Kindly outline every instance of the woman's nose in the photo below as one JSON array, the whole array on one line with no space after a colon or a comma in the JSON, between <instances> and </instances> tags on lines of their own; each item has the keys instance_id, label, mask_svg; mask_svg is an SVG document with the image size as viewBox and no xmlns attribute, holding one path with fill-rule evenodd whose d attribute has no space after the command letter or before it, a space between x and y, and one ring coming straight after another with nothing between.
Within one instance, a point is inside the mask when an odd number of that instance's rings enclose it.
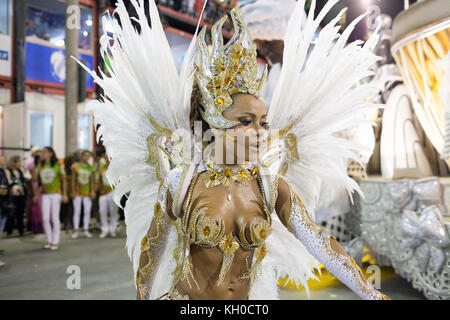
<instances>
[{"instance_id":1,"label":"woman's nose","mask_svg":"<svg viewBox=\"0 0 450 320\"><path fill-rule=\"evenodd\" d=\"M258 123L259 124L256 124L255 128L256 134L256 138L259 139L263 137L264 137L265 133L268 130L265 127Z\"/></svg>"},{"instance_id":2,"label":"woman's nose","mask_svg":"<svg viewBox=\"0 0 450 320\"><path fill-rule=\"evenodd\" d=\"M264 128L259 124L261 123L258 122L254 122L253 126L252 126L256 133L256 134L260 134L257 132L260 132L258 131Z\"/></svg>"}]
</instances>

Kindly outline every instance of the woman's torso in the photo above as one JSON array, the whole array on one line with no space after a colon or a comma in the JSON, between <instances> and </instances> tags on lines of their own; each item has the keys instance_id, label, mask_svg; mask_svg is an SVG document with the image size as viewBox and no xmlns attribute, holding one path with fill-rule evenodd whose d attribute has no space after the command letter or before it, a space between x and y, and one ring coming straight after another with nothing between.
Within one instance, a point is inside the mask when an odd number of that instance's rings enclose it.
<instances>
[{"instance_id":1,"label":"woman's torso","mask_svg":"<svg viewBox=\"0 0 450 320\"><path fill-rule=\"evenodd\" d=\"M113 190L110 185L108 179L107 181L106 173L108 166L105 160L100 160L98 164L98 169L96 169L96 179L100 185L100 195L104 195L108 194Z\"/></svg>"},{"instance_id":2,"label":"woman's torso","mask_svg":"<svg viewBox=\"0 0 450 320\"><path fill-rule=\"evenodd\" d=\"M50 194L61 193L61 187L60 176L63 172L61 171L63 170L60 163L55 163L53 166L49 163L45 163L43 164L39 164L37 169L39 178L42 188L42 194Z\"/></svg>"},{"instance_id":3,"label":"woman's torso","mask_svg":"<svg viewBox=\"0 0 450 320\"><path fill-rule=\"evenodd\" d=\"M75 174L75 190L73 190L76 196L89 197L91 192L91 176L93 172L93 167L88 164L84 164L80 162L75 164L72 174Z\"/></svg>"},{"instance_id":4,"label":"woman's torso","mask_svg":"<svg viewBox=\"0 0 450 320\"><path fill-rule=\"evenodd\" d=\"M23 173L20 169L8 169L9 180L10 188L10 192L11 196L24 196L26 192L25 187L25 181Z\"/></svg>"},{"instance_id":5,"label":"woman's torso","mask_svg":"<svg viewBox=\"0 0 450 320\"><path fill-rule=\"evenodd\" d=\"M270 218L267 213L260 186L256 175L251 178L247 185L236 181L227 186L221 185L207 188L200 174L193 182L184 202L184 212L189 214L189 220L193 223L185 223L198 232L205 232L209 235L212 231L204 221L205 217L213 219L217 225L223 224L223 229L219 238L223 240L229 235L234 237L238 246L234 254L231 265L225 275L221 284L217 285L223 261L224 253L219 245L213 246L201 240L202 237L191 236L190 256L193 276L200 289L192 281L180 280L176 287L181 294L187 294L190 299L247 299L250 287L250 278L248 274L251 269L253 256L256 248L263 246L264 239L258 238L255 243L250 233L258 226L264 225L264 234L266 238L270 232ZM195 216L195 212L200 212L200 216ZM256 228L260 234L261 228ZM220 241L216 238L215 244Z\"/></svg>"}]
</instances>

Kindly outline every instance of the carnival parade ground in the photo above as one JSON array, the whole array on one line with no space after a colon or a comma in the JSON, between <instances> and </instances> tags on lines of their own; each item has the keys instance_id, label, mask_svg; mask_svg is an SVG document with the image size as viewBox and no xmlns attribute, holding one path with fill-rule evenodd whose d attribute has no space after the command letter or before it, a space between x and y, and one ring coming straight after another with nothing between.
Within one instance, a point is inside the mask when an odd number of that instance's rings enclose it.
<instances>
[{"instance_id":1,"label":"carnival parade ground","mask_svg":"<svg viewBox=\"0 0 450 320\"><path fill-rule=\"evenodd\" d=\"M125 226L121 224L116 238L99 239L97 232L92 239L83 238L72 239L69 233L62 231L60 250L52 251L42 248L45 241L43 234L29 234L22 237L14 237L7 239L3 239L1 258L7 264L0 268L0 300L16 299L37 300L60 300L85 300L97 299L104 300L133 300L136 296L133 284L133 277L132 266L125 249ZM323 270L320 282L313 280L309 280L310 291L310 300L359 300L359 297L333 277ZM425 299L421 293L413 289L410 283L396 274L392 268L385 267L381 268L381 290L394 300L401 299ZM301 300L308 299L305 290L289 287L280 290L280 298L287 300L297 299ZM79 274L79 283L75 278ZM361 269L366 270L366 265Z\"/></svg>"}]
</instances>

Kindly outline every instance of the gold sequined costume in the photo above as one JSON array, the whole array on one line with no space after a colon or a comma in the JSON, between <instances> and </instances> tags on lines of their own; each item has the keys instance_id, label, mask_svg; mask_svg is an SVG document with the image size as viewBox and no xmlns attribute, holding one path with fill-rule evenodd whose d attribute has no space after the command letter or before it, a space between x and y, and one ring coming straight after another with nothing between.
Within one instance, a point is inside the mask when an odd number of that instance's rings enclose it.
<instances>
[{"instance_id":1,"label":"gold sequined costume","mask_svg":"<svg viewBox=\"0 0 450 320\"><path fill-rule=\"evenodd\" d=\"M192 131L190 115L192 90L197 87L200 98L198 102L202 119L219 133L238 125L240 121L223 116L231 107L237 94L244 94L259 98L267 72L259 68L256 58L257 52L237 7L230 12L234 27L234 35L228 43L224 44L221 29L226 17L219 20L211 29L212 46L208 46L205 37L206 29L195 35L178 71L174 61L154 1L149 0L150 28L142 1L133 2L137 16L131 19L123 2L118 0L116 11L121 23L113 24L114 38L105 33L100 41L102 55L109 58L108 75L89 72L104 91L106 100L90 104L110 161L107 177L114 186L115 199L118 203L123 195L128 195L125 211L127 230L127 249L133 263L138 299L278 299L277 278L286 276L307 288L307 280L315 277L313 270L322 264L363 299L385 299L383 295L366 282L355 262L342 251L329 233L314 224L314 209L322 183L343 187L350 193L360 188L346 173L348 159L357 158L362 146L350 145L335 134L364 120L364 112L373 106L365 99L373 94L371 87L357 86L378 59L369 49L372 39L364 46L357 42L345 45L354 23L340 36L336 25L342 12L320 31L312 51L311 45L321 21L338 0L330 0L315 19L315 0L300 32L305 1L299 0L290 20L286 36L282 71L266 116L271 127L258 149L260 153L256 161L222 165L211 160L211 150L197 143ZM131 20L140 25L139 31L132 25Z\"/></svg>"}]
</instances>

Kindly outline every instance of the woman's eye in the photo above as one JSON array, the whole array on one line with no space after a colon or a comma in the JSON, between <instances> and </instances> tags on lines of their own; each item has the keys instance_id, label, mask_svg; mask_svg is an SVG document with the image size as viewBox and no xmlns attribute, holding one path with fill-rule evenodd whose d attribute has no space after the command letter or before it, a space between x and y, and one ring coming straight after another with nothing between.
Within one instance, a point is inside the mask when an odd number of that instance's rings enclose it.
<instances>
[{"instance_id":1,"label":"woman's eye","mask_svg":"<svg viewBox=\"0 0 450 320\"><path fill-rule=\"evenodd\" d=\"M251 121L247 120L240 120L241 123L245 126L249 126L251 123Z\"/></svg>"},{"instance_id":2,"label":"woman's eye","mask_svg":"<svg viewBox=\"0 0 450 320\"><path fill-rule=\"evenodd\" d=\"M263 127L268 127L269 125L269 123L267 122L263 122L259 124Z\"/></svg>"}]
</instances>

